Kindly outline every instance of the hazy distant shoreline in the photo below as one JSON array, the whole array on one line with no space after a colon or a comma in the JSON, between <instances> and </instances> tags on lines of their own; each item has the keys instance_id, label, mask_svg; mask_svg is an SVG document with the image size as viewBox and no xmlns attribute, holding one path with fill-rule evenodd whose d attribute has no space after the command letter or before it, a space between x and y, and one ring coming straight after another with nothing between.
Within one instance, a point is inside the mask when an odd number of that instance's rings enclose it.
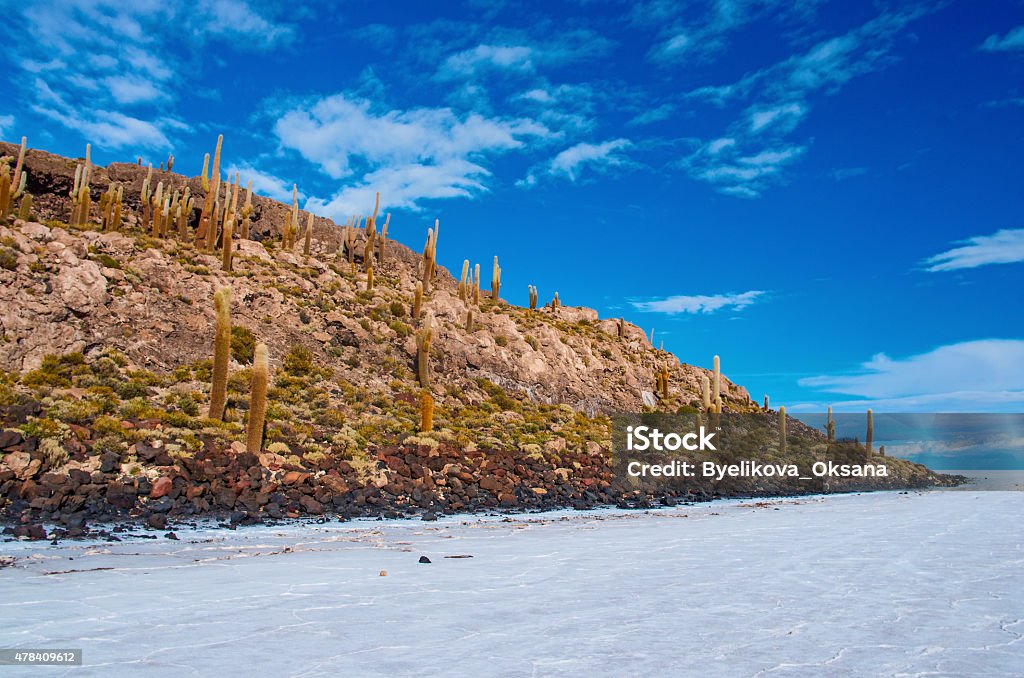
<instances>
[{"instance_id":1,"label":"hazy distant shoreline","mask_svg":"<svg viewBox=\"0 0 1024 678\"><path fill-rule=\"evenodd\" d=\"M962 475L968 478L968 482L958 486L933 488L945 491L1024 491L1024 470L973 470L951 469L932 469L937 473Z\"/></svg>"}]
</instances>

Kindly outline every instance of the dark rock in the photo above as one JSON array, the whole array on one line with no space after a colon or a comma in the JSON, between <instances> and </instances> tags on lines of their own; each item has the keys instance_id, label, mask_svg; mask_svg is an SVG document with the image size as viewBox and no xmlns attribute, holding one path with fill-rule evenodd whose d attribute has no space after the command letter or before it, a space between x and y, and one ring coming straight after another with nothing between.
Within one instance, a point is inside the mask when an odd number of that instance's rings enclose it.
<instances>
[{"instance_id":1,"label":"dark rock","mask_svg":"<svg viewBox=\"0 0 1024 678\"><path fill-rule=\"evenodd\" d=\"M171 540L180 540L174 532L167 532L169 533L165 534L165 538Z\"/></svg>"},{"instance_id":2,"label":"dark rock","mask_svg":"<svg viewBox=\"0 0 1024 678\"><path fill-rule=\"evenodd\" d=\"M300 498L300 503L307 513L315 515L323 514L323 508L321 504L310 496L304 496Z\"/></svg>"},{"instance_id":3,"label":"dark rock","mask_svg":"<svg viewBox=\"0 0 1024 678\"><path fill-rule=\"evenodd\" d=\"M148 502L147 507L152 511L158 513L165 513L169 511L173 508L173 500L166 496L154 501Z\"/></svg>"},{"instance_id":4,"label":"dark rock","mask_svg":"<svg viewBox=\"0 0 1024 678\"><path fill-rule=\"evenodd\" d=\"M153 513L148 516L147 523L153 529L158 530L162 530L166 529L167 523L167 517L162 513Z\"/></svg>"},{"instance_id":5,"label":"dark rock","mask_svg":"<svg viewBox=\"0 0 1024 678\"><path fill-rule=\"evenodd\" d=\"M0 449L5 449L13 447L21 443L23 438L19 432L10 430L0 430Z\"/></svg>"},{"instance_id":6,"label":"dark rock","mask_svg":"<svg viewBox=\"0 0 1024 678\"><path fill-rule=\"evenodd\" d=\"M430 564L432 561L426 556L420 556L419 560L418 562L422 564Z\"/></svg>"},{"instance_id":7,"label":"dark rock","mask_svg":"<svg viewBox=\"0 0 1024 678\"><path fill-rule=\"evenodd\" d=\"M120 468L120 456L115 452L106 452L101 457L101 463L100 470L104 473L110 473Z\"/></svg>"},{"instance_id":8,"label":"dark rock","mask_svg":"<svg viewBox=\"0 0 1024 678\"><path fill-rule=\"evenodd\" d=\"M13 533L16 538L22 538L32 540L46 540L48 535L44 527L39 524L33 524L31 525L19 525L14 528Z\"/></svg>"},{"instance_id":9,"label":"dark rock","mask_svg":"<svg viewBox=\"0 0 1024 678\"><path fill-rule=\"evenodd\" d=\"M433 511L429 511L422 514L421 519L423 521L437 521L437 516Z\"/></svg>"}]
</instances>

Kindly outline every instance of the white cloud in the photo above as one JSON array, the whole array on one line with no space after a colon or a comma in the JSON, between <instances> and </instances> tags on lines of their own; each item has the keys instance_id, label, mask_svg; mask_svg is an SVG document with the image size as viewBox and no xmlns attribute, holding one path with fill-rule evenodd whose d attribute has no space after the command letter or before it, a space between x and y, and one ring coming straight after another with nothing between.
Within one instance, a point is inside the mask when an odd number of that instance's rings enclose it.
<instances>
[{"instance_id":1,"label":"white cloud","mask_svg":"<svg viewBox=\"0 0 1024 678\"><path fill-rule=\"evenodd\" d=\"M438 73L438 77L444 79L461 79L480 71L493 69L525 72L534 71L534 64L531 58L533 51L530 47L519 45L490 45L482 44L473 48L459 52L450 56L446 59Z\"/></svg>"},{"instance_id":2,"label":"white cloud","mask_svg":"<svg viewBox=\"0 0 1024 678\"><path fill-rule=\"evenodd\" d=\"M655 45L650 54L651 59L666 61L675 59L683 55L694 46L694 38L686 32L680 32Z\"/></svg>"},{"instance_id":3,"label":"white cloud","mask_svg":"<svg viewBox=\"0 0 1024 678\"><path fill-rule=\"evenodd\" d=\"M167 98L166 93L156 87L151 80L135 76L111 76L103 80L105 86L115 101L120 104L133 104L147 102L155 102Z\"/></svg>"},{"instance_id":4,"label":"white cloud","mask_svg":"<svg viewBox=\"0 0 1024 678\"><path fill-rule=\"evenodd\" d=\"M719 310L728 309L739 311L758 301L766 292L754 290L748 292L711 295L678 295L656 300L630 303L640 311L671 314L689 313L694 314L709 314Z\"/></svg>"},{"instance_id":5,"label":"white cloud","mask_svg":"<svg viewBox=\"0 0 1024 678\"><path fill-rule=\"evenodd\" d=\"M631 146L631 142L627 139L620 138L596 144L581 142L560 152L549 161L533 169L524 180L516 183L521 186L531 186L536 184L542 175L565 177L571 181L576 181L585 167L598 171L604 171L609 168L627 164L629 161L620 151Z\"/></svg>"},{"instance_id":6,"label":"white cloud","mask_svg":"<svg viewBox=\"0 0 1024 678\"><path fill-rule=\"evenodd\" d=\"M985 265L1024 262L1024 229L1002 229L991 235L977 236L966 239L963 246L954 248L928 258L923 263L928 266L926 270L932 272L939 272L974 268Z\"/></svg>"},{"instance_id":7,"label":"white cloud","mask_svg":"<svg viewBox=\"0 0 1024 678\"><path fill-rule=\"evenodd\" d=\"M990 52L997 51L1007 51L1024 50L1024 26L1019 26L1009 31L1005 36L1001 37L995 34L988 36L980 47L981 50Z\"/></svg>"},{"instance_id":8,"label":"white cloud","mask_svg":"<svg viewBox=\"0 0 1024 678\"><path fill-rule=\"evenodd\" d=\"M233 181L235 174L239 173L239 185L243 188L247 187L249 181L252 181L253 192L290 205L292 201L294 184L271 174L258 169L247 163L228 164L223 178ZM305 199L305 194L300 190L298 194L300 202Z\"/></svg>"},{"instance_id":9,"label":"white cloud","mask_svg":"<svg viewBox=\"0 0 1024 678\"><path fill-rule=\"evenodd\" d=\"M552 132L544 125L528 118L489 118L476 113L460 116L448 108L417 108L405 110L377 109L367 100L345 94L337 94L294 107L279 118L274 129L282 146L293 150L334 179L350 178L350 183L328 200L311 200L310 204L331 216L343 218L354 211L365 210L362 195L380 190L388 206L418 209L422 199L470 197L487 190L486 180L491 174L481 163L489 157L512 151L525 150L528 145L548 138Z\"/></svg>"},{"instance_id":10,"label":"white cloud","mask_svg":"<svg viewBox=\"0 0 1024 678\"><path fill-rule=\"evenodd\" d=\"M751 100L751 105L728 128L721 138L734 140L723 154L715 141L703 144L679 162L694 178L712 183L719 192L740 197L756 197L773 183L782 180L782 169L802 155L807 148L786 139L810 113L810 96L819 92L832 93L854 78L879 69L891 61L890 52L897 35L911 22L931 10L920 6L912 6L906 10L886 12L850 31L818 42L805 51L793 55L770 66L748 74L736 82L718 86L703 86L688 93L686 98L706 100L721 107L733 101Z\"/></svg>"},{"instance_id":11,"label":"white cloud","mask_svg":"<svg viewBox=\"0 0 1024 678\"><path fill-rule=\"evenodd\" d=\"M485 180L492 174L483 167L465 159L449 158L433 164L408 164L384 167L363 176L357 183L346 186L330 199L311 198L306 204L306 208L317 213L329 215L337 221L351 215L366 215L372 208L377 190L381 193L383 208L420 210L420 201L425 200L463 198L471 198L488 190Z\"/></svg>"},{"instance_id":12,"label":"white cloud","mask_svg":"<svg viewBox=\"0 0 1024 678\"><path fill-rule=\"evenodd\" d=\"M859 396L860 400L843 403L844 410L872 405L889 410L978 411L989 409L1001 409L1024 402L1024 340L986 339L941 346L929 352L896 360L884 354L878 354L850 374L818 376L800 379L801 386L852 396Z\"/></svg>"},{"instance_id":13,"label":"white cloud","mask_svg":"<svg viewBox=\"0 0 1024 678\"><path fill-rule=\"evenodd\" d=\"M760 196L767 186L769 179L781 173L784 168L802 155L806 149L796 146L766 149L751 155L742 155L736 138L721 138L708 143L683 161L683 166L687 168L694 177L713 184L719 192L737 197L752 198Z\"/></svg>"},{"instance_id":14,"label":"white cloud","mask_svg":"<svg viewBox=\"0 0 1024 678\"><path fill-rule=\"evenodd\" d=\"M5 138L14 126L15 120L14 116L10 115L0 115L0 138Z\"/></svg>"},{"instance_id":15,"label":"white cloud","mask_svg":"<svg viewBox=\"0 0 1024 678\"><path fill-rule=\"evenodd\" d=\"M626 123L630 126L636 126L649 124L669 119L676 108L671 104L663 104L657 107L646 109Z\"/></svg>"},{"instance_id":16,"label":"white cloud","mask_svg":"<svg viewBox=\"0 0 1024 678\"><path fill-rule=\"evenodd\" d=\"M793 102L777 106L756 109L750 113L750 132L759 132L770 126L774 127L783 133L793 130L806 113L806 106L797 102Z\"/></svg>"},{"instance_id":17,"label":"white cloud","mask_svg":"<svg viewBox=\"0 0 1024 678\"><path fill-rule=\"evenodd\" d=\"M186 68L175 55L186 50L209 49L205 44L215 38L242 49L269 49L291 35L293 28L273 21L242 0L213 0L193 6L149 0L39 0L21 5L23 23L12 33L9 48L14 65L30 77L13 79L26 87L26 106L83 135L99 147L165 149L176 132L186 128L174 115L173 103L180 88L187 86L193 66Z\"/></svg>"}]
</instances>

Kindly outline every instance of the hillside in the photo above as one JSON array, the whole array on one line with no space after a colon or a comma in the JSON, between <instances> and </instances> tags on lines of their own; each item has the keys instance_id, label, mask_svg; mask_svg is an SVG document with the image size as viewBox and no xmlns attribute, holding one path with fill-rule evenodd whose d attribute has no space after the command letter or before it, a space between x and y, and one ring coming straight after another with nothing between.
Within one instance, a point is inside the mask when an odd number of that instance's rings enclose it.
<instances>
[{"instance_id":1,"label":"hillside","mask_svg":"<svg viewBox=\"0 0 1024 678\"><path fill-rule=\"evenodd\" d=\"M386 246L378 229L346 228L324 218L313 217L308 256L304 252L308 213L255 195L244 239L235 220L230 270L225 270L216 219L210 249L198 240L204 179L120 163L91 168L87 189L76 194L88 213L72 217L77 161L30 149L23 160L32 207L18 220L16 204L0 229L0 406L2 414L0 490L8 514L71 521L78 514L108 518L127 512L163 524L162 516L234 509L237 519L338 511L343 514L402 510L455 511L482 507L583 506L638 499L638 493L615 488L607 457L611 439L607 415L619 411L694 411L703 408L702 382L714 375L653 347L642 329L581 307L552 304L529 309L506 304L480 280L479 302L460 299L460 282L442 267L425 277L424 257L399 242L422 240L431 224L390 218ZM221 416L209 418L216 290L230 287L231 349L226 405ZM249 454L244 445L254 344L267 345L272 372L263 445ZM161 206L154 193L182 194L187 186L196 201L161 230L151 217ZM721 406L725 412L758 412L745 389L721 377ZM892 460L900 471L894 485L937 482L923 467ZM423 389L417 336L426 325L434 330L427 350L428 388ZM433 425L421 425L423 390L432 396ZM106 228L119 187L121 225ZM436 248L456 252L459 244L446 242L442 223ZM414 317L417 282L429 287ZM16 159L19 147L3 143L0 153ZM152 206L143 207L144 183ZM366 256L374 272L370 288Z\"/></svg>"}]
</instances>

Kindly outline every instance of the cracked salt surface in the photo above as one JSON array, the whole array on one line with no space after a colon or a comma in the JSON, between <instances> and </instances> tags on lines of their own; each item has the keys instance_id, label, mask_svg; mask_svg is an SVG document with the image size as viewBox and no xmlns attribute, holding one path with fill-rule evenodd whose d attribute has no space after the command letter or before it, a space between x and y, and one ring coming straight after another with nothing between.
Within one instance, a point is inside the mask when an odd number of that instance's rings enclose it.
<instances>
[{"instance_id":1,"label":"cracked salt surface","mask_svg":"<svg viewBox=\"0 0 1024 678\"><path fill-rule=\"evenodd\" d=\"M439 522L378 521L179 531L180 541L1 543L0 555L15 557L15 565L0 570L0 647L41 648L82 647L84 667L0 669L1 675L296 675L573 675L590 676L651 675L833 676L854 675L1021 675L1024 671L1024 492L930 492L918 494L879 493L755 502L732 501L647 512L560 512L517 517L443 518Z\"/></svg>"}]
</instances>

